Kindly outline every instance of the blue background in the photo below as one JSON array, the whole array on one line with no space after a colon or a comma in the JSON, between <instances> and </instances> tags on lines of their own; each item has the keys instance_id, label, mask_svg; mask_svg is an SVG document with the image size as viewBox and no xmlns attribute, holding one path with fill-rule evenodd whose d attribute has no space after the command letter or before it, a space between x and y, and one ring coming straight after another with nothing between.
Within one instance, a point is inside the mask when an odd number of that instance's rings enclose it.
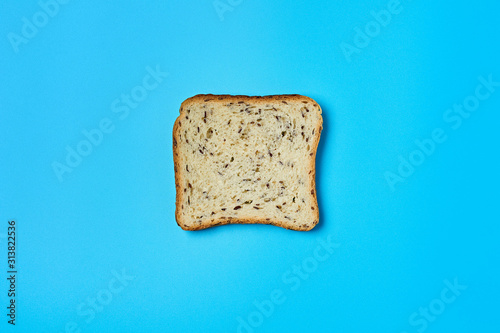
<instances>
[{"instance_id":1,"label":"blue background","mask_svg":"<svg viewBox=\"0 0 500 333\"><path fill-rule=\"evenodd\" d=\"M402 10L348 61L341 48L342 42L354 45L355 28L364 29L373 18L370 12L386 9L389 1L235 1L220 19L212 1L87 2L70 0L15 52L8 33L21 34L24 16L31 21L41 7L34 1L3 1L0 17L0 274L1 332L65 332L66 323L74 322L80 332L237 332L239 316L247 322L260 319L253 301L266 302L276 288L287 298L250 330L259 332L487 332L499 331L499 191L500 87L455 131L443 118L445 111L474 93L480 76L500 81L498 1L440 3L428 0L400 2ZM317 161L317 182L321 222L312 232L296 232L264 225L229 225L198 232L183 232L174 221L175 195L171 132L181 101L200 92L256 95L294 93L310 96L323 107L324 125ZM60 182L51 164L65 161L67 145L74 149L85 137L81 131L95 129L104 118L110 118L115 128ZM414 141L428 139L435 128L442 128L448 137L414 172L392 190L385 178L386 172L397 173L400 161L418 148ZM15 328L7 324L6 232L9 219L17 220L17 320ZM157 66L169 74L124 120L112 111L111 102L140 85L148 70ZM316 247L329 236L341 245L293 291L282 275L311 258ZM426 326L409 322L420 307L436 306L447 281L456 279L468 288ZM134 279L92 318L79 312L89 299L109 294L109 284L122 269Z\"/></svg>"}]
</instances>

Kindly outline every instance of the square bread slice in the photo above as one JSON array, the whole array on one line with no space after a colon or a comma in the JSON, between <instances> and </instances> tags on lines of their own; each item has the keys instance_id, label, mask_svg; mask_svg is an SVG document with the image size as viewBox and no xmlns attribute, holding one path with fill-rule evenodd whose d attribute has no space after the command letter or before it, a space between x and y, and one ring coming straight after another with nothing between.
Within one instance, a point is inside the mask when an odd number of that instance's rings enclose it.
<instances>
[{"instance_id":1,"label":"square bread slice","mask_svg":"<svg viewBox=\"0 0 500 333\"><path fill-rule=\"evenodd\" d=\"M173 148L176 190L176 221L183 230L199 230L218 225L238 223L254 223L275 225L288 229L309 231L318 223L319 213L315 187L315 158L322 128L321 107L309 97L297 95L252 96L210 95L197 95L182 102L179 116L175 122L173 130Z\"/></svg>"}]
</instances>

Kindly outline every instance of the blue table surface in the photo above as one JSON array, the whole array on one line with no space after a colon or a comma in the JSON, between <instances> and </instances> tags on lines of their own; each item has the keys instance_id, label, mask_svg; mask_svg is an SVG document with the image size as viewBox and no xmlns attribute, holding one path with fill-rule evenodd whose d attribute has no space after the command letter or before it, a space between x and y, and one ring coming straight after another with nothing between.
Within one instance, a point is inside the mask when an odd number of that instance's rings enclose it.
<instances>
[{"instance_id":1,"label":"blue table surface","mask_svg":"<svg viewBox=\"0 0 500 333\"><path fill-rule=\"evenodd\" d=\"M498 283L500 276L499 150L500 136L500 2L492 1L442 3L428 0L312 1L213 0L195 1L104 1L33 0L3 2L0 17L0 309L0 332L367 332L500 332ZM320 224L310 232L296 232L266 225L229 225L198 232L182 231L174 221L175 193L171 130L182 100L200 93L260 95L301 93L315 99L323 109L324 125L316 163ZM14 269L8 267L9 221L15 221Z\"/></svg>"}]
</instances>

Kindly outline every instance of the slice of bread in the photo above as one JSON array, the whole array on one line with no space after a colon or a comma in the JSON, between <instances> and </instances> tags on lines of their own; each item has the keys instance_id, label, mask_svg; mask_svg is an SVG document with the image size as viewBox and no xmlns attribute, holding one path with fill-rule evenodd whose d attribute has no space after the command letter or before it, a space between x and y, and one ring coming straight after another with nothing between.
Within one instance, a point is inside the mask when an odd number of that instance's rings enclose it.
<instances>
[{"instance_id":1,"label":"slice of bread","mask_svg":"<svg viewBox=\"0 0 500 333\"><path fill-rule=\"evenodd\" d=\"M310 230L318 223L319 215L315 186L315 158L322 128L321 107L313 100L301 95L249 96L211 95L198 95L183 101L173 131L173 147L176 190L176 221L183 230L197 230L223 224L242 223L270 224L289 229L306 231Z\"/></svg>"}]
</instances>

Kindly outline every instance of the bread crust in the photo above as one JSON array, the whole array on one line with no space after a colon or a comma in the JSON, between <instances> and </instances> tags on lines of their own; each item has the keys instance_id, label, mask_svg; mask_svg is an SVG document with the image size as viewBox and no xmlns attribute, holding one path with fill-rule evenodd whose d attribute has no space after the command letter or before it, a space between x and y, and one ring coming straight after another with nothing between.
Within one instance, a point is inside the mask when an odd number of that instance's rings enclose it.
<instances>
[{"instance_id":1,"label":"bread crust","mask_svg":"<svg viewBox=\"0 0 500 333\"><path fill-rule=\"evenodd\" d=\"M230 224L269 224L291 230L302 231L308 231L314 228L317 224L319 220L319 211L316 190L316 183L315 179L316 171L315 165L317 150L323 126L323 120L321 116L322 109L317 102L307 96L299 95L279 95L259 96L199 94L185 100L181 105L180 110L180 114L175 121L173 129L173 152L175 179L176 195L176 205L175 216L177 224L184 230L193 231L200 230L216 226ZM285 220L280 220L269 218L264 219L251 217L243 217L239 218L225 217L209 219L198 225L190 226L182 220L182 213L183 192L181 186L183 183L182 173L180 168L181 162L181 157L179 154L179 145L177 140L180 128L179 123L188 115L185 111L188 105L209 102L214 101L224 103L236 102L241 101L255 103L262 103L280 101L286 101L301 102L306 101L317 107L320 114L320 120L315 128L316 134L312 143L312 154L309 159L309 167L312 171L309 176L310 192L313 198L313 204L312 208L315 213L315 217L313 223L296 225Z\"/></svg>"}]
</instances>

